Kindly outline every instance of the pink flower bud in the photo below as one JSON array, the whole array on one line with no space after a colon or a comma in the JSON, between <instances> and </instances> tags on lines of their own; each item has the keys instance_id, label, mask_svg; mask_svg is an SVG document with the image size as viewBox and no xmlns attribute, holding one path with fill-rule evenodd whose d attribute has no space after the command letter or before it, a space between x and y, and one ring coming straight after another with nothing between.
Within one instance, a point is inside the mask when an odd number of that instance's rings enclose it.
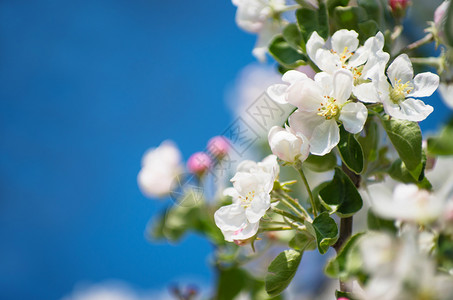
<instances>
[{"instance_id":1,"label":"pink flower bud","mask_svg":"<svg viewBox=\"0 0 453 300\"><path fill-rule=\"evenodd\" d=\"M336 300L349 300L349 299L345 297L341 297Z\"/></svg>"},{"instance_id":2,"label":"pink flower bud","mask_svg":"<svg viewBox=\"0 0 453 300\"><path fill-rule=\"evenodd\" d=\"M210 156L203 152L197 152L193 154L192 154L189 159L187 163L187 167L190 172L196 174L200 176L204 174L211 166L212 162Z\"/></svg>"},{"instance_id":3,"label":"pink flower bud","mask_svg":"<svg viewBox=\"0 0 453 300\"><path fill-rule=\"evenodd\" d=\"M411 1L409 0L390 0L388 1L390 8L390 9L394 17L394 18L399 19L403 18L406 12L407 8L411 3Z\"/></svg>"},{"instance_id":4,"label":"pink flower bud","mask_svg":"<svg viewBox=\"0 0 453 300\"><path fill-rule=\"evenodd\" d=\"M215 136L208 141L208 143L207 147L211 154L217 158L221 158L228 154L230 147L230 142L225 137L221 136Z\"/></svg>"},{"instance_id":5,"label":"pink flower bud","mask_svg":"<svg viewBox=\"0 0 453 300\"><path fill-rule=\"evenodd\" d=\"M409 4L410 4L410 0L389 0L389 4L393 12L394 11L399 10L403 9L402 10L406 9Z\"/></svg>"}]
</instances>

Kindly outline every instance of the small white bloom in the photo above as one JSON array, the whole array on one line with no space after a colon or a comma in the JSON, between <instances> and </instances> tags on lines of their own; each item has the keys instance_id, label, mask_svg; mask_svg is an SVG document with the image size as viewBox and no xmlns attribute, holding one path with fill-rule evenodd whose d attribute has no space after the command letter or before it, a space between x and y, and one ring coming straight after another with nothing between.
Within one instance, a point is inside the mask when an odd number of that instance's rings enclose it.
<instances>
[{"instance_id":1,"label":"small white bloom","mask_svg":"<svg viewBox=\"0 0 453 300\"><path fill-rule=\"evenodd\" d=\"M181 158L181 153L172 141L163 141L159 147L148 150L143 157L142 162L142 168L139 173L137 178L139 187L146 196L151 197L162 197L169 193L172 189L175 177L182 173Z\"/></svg>"},{"instance_id":2,"label":"small white bloom","mask_svg":"<svg viewBox=\"0 0 453 300\"><path fill-rule=\"evenodd\" d=\"M298 107L298 110L290 116L289 123L291 128L297 133L301 133L309 140L310 146L310 152L316 155L324 155L330 152L339 142L339 131L337 120L341 121L347 131L355 134L362 130L367 117L367 108L361 103L356 103L348 101L351 95L353 81L353 77L350 71L343 70L338 70L332 75L325 73L319 73L315 76L315 80L307 79L297 81L288 88L286 98L288 102Z\"/></svg>"},{"instance_id":3,"label":"small white bloom","mask_svg":"<svg viewBox=\"0 0 453 300\"><path fill-rule=\"evenodd\" d=\"M387 182L371 185L368 187L371 203L371 208L376 214L384 218L401 220L403 221L424 224L437 220L441 215L444 206L445 200L434 193L429 192L425 190L419 189L415 184L397 184L392 191L390 184Z\"/></svg>"},{"instance_id":4,"label":"small white bloom","mask_svg":"<svg viewBox=\"0 0 453 300\"><path fill-rule=\"evenodd\" d=\"M270 155L261 162L245 161L238 165L237 172L231 180L233 183L233 188L227 188L223 194L233 197L233 204L222 207L214 213L215 224L221 229L226 241L243 240L247 239L253 236L257 233L259 226L259 222L270 206L270 193L273 187L273 184L279 173L279 167L276 155Z\"/></svg>"},{"instance_id":5,"label":"small white bloom","mask_svg":"<svg viewBox=\"0 0 453 300\"><path fill-rule=\"evenodd\" d=\"M265 61L265 56L267 49L269 43L275 35L281 32L282 22L279 20L274 19L274 15L279 12L284 10L286 7L285 0L232 0L232 3L237 6L236 21L239 27L246 31L258 34L258 40L252 52L255 57L261 61Z\"/></svg>"},{"instance_id":6,"label":"small white bloom","mask_svg":"<svg viewBox=\"0 0 453 300\"><path fill-rule=\"evenodd\" d=\"M270 129L268 136L268 139L271 150L276 155L282 160L290 163L294 163L298 161L302 162L308 157L309 151L309 145L308 141L306 137L300 133L296 133L289 127L284 128L277 126L275 126Z\"/></svg>"},{"instance_id":7,"label":"small white bloom","mask_svg":"<svg viewBox=\"0 0 453 300\"><path fill-rule=\"evenodd\" d=\"M433 107L424 103L424 102L414 98L421 97L428 97L436 90L439 84L439 76L430 72L426 72L418 74L414 77L413 68L409 58L405 53L396 58L388 68L387 73L390 83L385 79L380 80L377 84L379 93L386 113L395 118L418 122L423 120L433 111Z\"/></svg>"},{"instance_id":8,"label":"small white bloom","mask_svg":"<svg viewBox=\"0 0 453 300\"><path fill-rule=\"evenodd\" d=\"M282 77L282 81L283 81L289 84L276 84L272 85L267 89L267 93L271 98L271 99L280 104L287 104L288 91L290 87L298 82L309 79L306 74L295 70L290 70L285 73Z\"/></svg>"}]
</instances>

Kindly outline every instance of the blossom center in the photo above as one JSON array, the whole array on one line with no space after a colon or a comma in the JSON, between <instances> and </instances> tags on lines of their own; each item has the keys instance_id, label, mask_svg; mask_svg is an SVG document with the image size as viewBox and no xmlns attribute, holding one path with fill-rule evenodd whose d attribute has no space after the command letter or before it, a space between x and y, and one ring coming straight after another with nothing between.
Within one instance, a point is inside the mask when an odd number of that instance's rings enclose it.
<instances>
[{"instance_id":1,"label":"blossom center","mask_svg":"<svg viewBox=\"0 0 453 300\"><path fill-rule=\"evenodd\" d=\"M402 84L401 79L397 80L395 78L395 86L390 88L391 89L390 94L390 99L396 104L397 104L404 100L409 93L413 90L413 88L410 82L403 83Z\"/></svg>"},{"instance_id":2,"label":"blossom center","mask_svg":"<svg viewBox=\"0 0 453 300\"><path fill-rule=\"evenodd\" d=\"M323 96L326 100L323 102L321 102L321 106L318 108L318 112L317 115L324 117L328 120L329 120L336 117L339 113L340 112L340 108L336 102L336 99L332 97L328 96Z\"/></svg>"},{"instance_id":3,"label":"blossom center","mask_svg":"<svg viewBox=\"0 0 453 300\"><path fill-rule=\"evenodd\" d=\"M349 52L348 49L348 47L344 47L343 52L341 53L337 53L336 51L332 50L330 51L334 54L337 54L340 59L342 69L343 68L347 68L347 66L346 62L353 54L353 52Z\"/></svg>"},{"instance_id":4,"label":"blossom center","mask_svg":"<svg viewBox=\"0 0 453 300\"><path fill-rule=\"evenodd\" d=\"M246 197L240 196L239 197L240 201L243 208L249 208L251 206L251 202L252 202L255 196L255 192L253 189L252 191L247 193L245 196Z\"/></svg>"}]
</instances>

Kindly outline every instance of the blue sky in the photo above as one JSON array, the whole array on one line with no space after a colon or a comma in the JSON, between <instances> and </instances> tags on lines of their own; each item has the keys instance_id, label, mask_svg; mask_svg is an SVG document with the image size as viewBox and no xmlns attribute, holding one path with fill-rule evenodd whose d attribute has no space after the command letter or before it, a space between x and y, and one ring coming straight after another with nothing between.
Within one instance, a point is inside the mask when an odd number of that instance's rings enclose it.
<instances>
[{"instance_id":1,"label":"blue sky","mask_svg":"<svg viewBox=\"0 0 453 300\"><path fill-rule=\"evenodd\" d=\"M165 203L154 202L141 195L136 183L141 157L145 150L170 137L179 145L186 160L192 152L203 150L207 139L222 132L229 124L231 116L224 101L226 88L232 84L241 68L254 60L250 53L256 38L239 30L234 21L235 10L230 1L182 0L170 1L142 0L20 1L5 0L0 3L1 46L0 57L0 131L0 241L0 291L3 299L58 299L70 293L76 284L82 282L94 283L113 278L125 281L140 289L159 289L173 282L189 277L208 284L212 278L207 261L211 246L199 237L191 236L176 247L168 244L152 245L143 236L149 219L165 207ZM436 124L432 121L424 126L434 128ZM441 113L430 120L446 117Z\"/></svg>"}]
</instances>

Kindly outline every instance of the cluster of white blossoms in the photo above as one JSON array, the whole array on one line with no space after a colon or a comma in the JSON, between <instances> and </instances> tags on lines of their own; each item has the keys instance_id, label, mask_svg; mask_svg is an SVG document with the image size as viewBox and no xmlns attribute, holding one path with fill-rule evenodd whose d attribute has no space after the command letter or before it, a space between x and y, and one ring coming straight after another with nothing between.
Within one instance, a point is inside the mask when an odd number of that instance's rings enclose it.
<instances>
[{"instance_id":1,"label":"cluster of white blossoms","mask_svg":"<svg viewBox=\"0 0 453 300\"><path fill-rule=\"evenodd\" d=\"M259 228L259 222L271 205L270 191L272 191L274 182L279 174L279 167L276 155L270 155L262 161L257 163L249 160L245 160L238 165L236 174L231 180L233 187L225 190L224 195L232 197L233 203L222 207L216 211L214 216L216 225L221 229L226 241L245 240L254 236L257 232Z\"/></svg>"},{"instance_id":2,"label":"cluster of white blossoms","mask_svg":"<svg viewBox=\"0 0 453 300\"><path fill-rule=\"evenodd\" d=\"M407 55L403 54L395 58L385 72L390 55L383 51L384 43L384 37L380 32L366 41L363 46L359 46L358 34L354 31L342 29L334 33L330 41L330 47L315 31L311 36L306 45L308 55L313 62L321 70L313 80L302 73L294 70L288 71L282 76L282 80L288 84L278 84L270 86L267 91L270 97L278 103L290 103L298 108L289 118L289 130L299 136L303 135L308 140L311 154L324 155L330 152L338 143L340 139L338 123L343 124L345 130L353 134L361 132L367 118L368 110L364 103L381 103L386 113L394 118L412 121L423 121L434 109L417 98L430 96L437 88L439 84L439 76L429 72L419 74L414 77L413 67Z\"/></svg>"}]
</instances>

